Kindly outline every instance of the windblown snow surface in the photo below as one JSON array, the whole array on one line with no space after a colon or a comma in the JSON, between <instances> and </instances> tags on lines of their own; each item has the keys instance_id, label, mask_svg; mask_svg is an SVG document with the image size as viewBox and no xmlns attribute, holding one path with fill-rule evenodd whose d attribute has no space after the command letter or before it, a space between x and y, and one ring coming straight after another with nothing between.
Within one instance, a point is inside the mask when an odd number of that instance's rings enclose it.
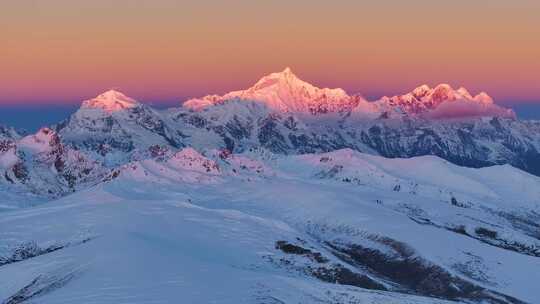
<instances>
[{"instance_id":1,"label":"windblown snow surface","mask_svg":"<svg viewBox=\"0 0 540 304\"><path fill-rule=\"evenodd\" d=\"M32 203L30 208L21 200L18 209L0 209L0 301L5 304L26 303L455 303L539 303L540 295L540 179L507 165L476 169L458 167L436 157L422 157L407 159L386 159L349 150L294 156L276 156L267 152L253 151L237 155L209 152L204 156L188 148L164 160L151 159L130 163L112 172L104 182L56 200Z\"/></svg>"}]
</instances>

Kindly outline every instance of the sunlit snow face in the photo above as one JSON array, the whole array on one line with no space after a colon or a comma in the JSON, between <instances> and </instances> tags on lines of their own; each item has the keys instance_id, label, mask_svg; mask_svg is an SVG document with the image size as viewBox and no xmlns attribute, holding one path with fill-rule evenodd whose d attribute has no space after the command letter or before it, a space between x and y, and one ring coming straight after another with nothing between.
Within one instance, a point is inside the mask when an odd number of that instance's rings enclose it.
<instances>
[{"instance_id":1,"label":"sunlit snow face","mask_svg":"<svg viewBox=\"0 0 540 304\"><path fill-rule=\"evenodd\" d=\"M122 93L115 90L110 90L101 94L95 98L90 100L84 101L82 107L92 109L100 109L108 113L119 111L135 107L138 105L138 102Z\"/></svg>"}]
</instances>

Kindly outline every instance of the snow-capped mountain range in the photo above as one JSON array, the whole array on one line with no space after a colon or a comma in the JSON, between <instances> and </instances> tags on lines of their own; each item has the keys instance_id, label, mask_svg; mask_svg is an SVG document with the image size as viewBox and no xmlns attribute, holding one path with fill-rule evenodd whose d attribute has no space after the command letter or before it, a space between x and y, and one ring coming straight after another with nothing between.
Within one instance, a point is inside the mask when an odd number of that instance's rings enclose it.
<instances>
[{"instance_id":1,"label":"snow-capped mountain range","mask_svg":"<svg viewBox=\"0 0 540 304\"><path fill-rule=\"evenodd\" d=\"M447 85L440 85L432 89L424 85L407 94L370 102L357 95L349 95L341 89L320 89L301 80L288 68L281 72L265 76L249 89L229 93L222 96L210 96L186 101L182 107L159 111L137 102L118 92L108 92L94 100L85 102L82 108L65 122L55 127L62 138L72 146L108 157L119 151L121 155L135 151L142 154L149 146L158 145L176 149L187 145L199 149L226 148L234 152L241 152L253 147L263 147L273 152L287 154L331 151L336 149L345 148L391 157L406 157L422 155L436 155L461 165L478 167L487 165L508 163L536 174L540 173L536 165L539 159L539 122L517 120L512 110L499 107L484 92L473 97L464 87L456 90Z\"/></svg>"},{"instance_id":2,"label":"snow-capped mountain range","mask_svg":"<svg viewBox=\"0 0 540 304\"><path fill-rule=\"evenodd\" d=\"M435 119L492 116L497 117L516 118L515 113L510 109L506 109L496 105L491 97L485 92L472 96L467 89L461 87L455 91L449 84L440 84L434 88L424 85L418 87L411 92L403 95L388 97L384 97L377 101L378 106L392 112L397 111L403 112L409 115L414 114L424 114L425 117Z\"/></svg>"},{"instance_id":3,"label":"snow-capped mountain range","mask_svg":"<svg viewBox=\"0 0 540 304\"><path fill-rule=\"evenodd\" d=\"M93 178L100 179L101 173L84 178L85 172L109 170L133 161L175 152L184 147L192 147L200 151L223 149L236 153L262 148L276 154L297 154L326 152L347 148L366 153L393 158L427 155L435 155L459 165L474 167L482 167L500 164L509 164L534 174L540 175L540 123L535 121L520 121L513 111L496 105L488 95L482 92L473 97L465 88L454 89L444 83L433 88L423 85L406 94L383 98L370 102L358 95L350 95L341 89L318 88L300 79L288 68L283 71L263 77L249 89L231 92L221 96L211 95L186 101L181 107L164 110L154 109L115 90L110 90L92 99L84 101L79 109L65 121L39 131L37 135L24 137L11 128L0 128L1 156L3 163L1 181L5 184L30 184L22 179L21 170L32 171L36 165L27 164L33 157L21 148L28 138L39 138L45 132L53 134L59 148L45 158L52 160L58 158L79 159L81 163L72 169L83 171L69 173L79 178L66 177L65 173L53 170L47 173L57 174L56 183L51 183L41 174L36 175L48 182L37 182L49 187L30 186L33 192L46 192L56 196L76 188L75 184Z\"/></svg>"},{"instance_id":4,"label":"snow-capped mountain range","mask_svg":"<svg viewBox=\"0 0 540 304\"><path fill-rule=\"evenodd\" d=\"M433 118L452 117L470 117L493 116L515 118L515 114L512 110L503 108L495 105L493 100L487 93L482 92L473 97L464 87L454 90L449 84L441 84L433 88L423 85L406 94L390 97L385 96L371 104L360 95L349 95L342 89L318 88L298 78L289 67L283 71L268 75L262 78L249 89L231 92L222 96L216 95L210 95L200 98L191 99L183 103L183 107L196 111L200 111L209 107L225 103L232 100L238 100L262 102L267 108L280 113L309 113L315 115L330 113L362 113L368 116L392 113L401 113L409 116L423 114ZM435 113L427 113L432 111L438 111Z\"/></svg>"}]
</instances>

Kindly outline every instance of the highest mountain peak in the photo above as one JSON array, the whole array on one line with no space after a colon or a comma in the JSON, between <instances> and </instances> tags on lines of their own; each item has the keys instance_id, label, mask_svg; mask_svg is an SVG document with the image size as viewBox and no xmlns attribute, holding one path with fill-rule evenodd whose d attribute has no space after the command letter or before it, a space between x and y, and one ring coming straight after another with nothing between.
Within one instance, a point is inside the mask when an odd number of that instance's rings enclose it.
<instances>
[{"instance_id":1,"label":"highest mountain peak","mask_svg":"<svg viewBox=\"0 0 540 304\"><path fill-rule=\"evenodd\" d=\"M333 89L316 87L302 80L295 75L290 68L285 68L283 71L269 74L263 77L251 87L245 90L234 91L221 96L208 96L201 98L188 100L184 103L184 107L196 111L231 100L240 100L261 102L270 109L274 111L281 112L309 113L314 114L349 111L365 100L357 96L349 96L344 90L339 88Z\"/></svg>"},{"instance_id":2,"label":"highest mountain peak","mask_svg":"<svg viewBox=\"0 0 540 304\"><path fill-rule=\"evenodd\" d=\"M140 104L135 100L118 91L112 89L107 91L92 99L84 101L81 108L92 109L100 109L108 113L115 112L135 107Z\"/></svg>"},{"instance_id":3,"label":"highest mountain peak","mask_svg":"<svg viewBox=\"0 0 540 304\"><path fill-rule=\"evenodd\" d=\"M275 72L263 77L264 78L271 78L287 80L300 80L290 67L286 67L283 71L279 72Z\"/></svg>"},{"instance_id":4,"label":"highest mountain peak","mask_svg":"<svg viewBox=\"0 0 540 304\"><path fill-rule=\"evenodd\" d=\"M290 90L301 89L302 87L312 89L317 89L312 85L298 78L292 71L289 67L288 67L283 70L284 71L272 73L263 77L254 85L246 91L256 91L264 89L268 87L273 87L277 89L285 87Z\"/></svg>"},{"instance_id":5,"label":"highest mountain peak","mask_svg":"<svg viewBox=\"0 0 540 304\"><path fill-rule=\"evenodd\" d=\"M267 76L275 75L273 76L288 77L297 77L293 72L291 68L290 67L286 67L283 71L279 72L276 72L272 73L269 75Z\"/></svg>"}]
</instances>

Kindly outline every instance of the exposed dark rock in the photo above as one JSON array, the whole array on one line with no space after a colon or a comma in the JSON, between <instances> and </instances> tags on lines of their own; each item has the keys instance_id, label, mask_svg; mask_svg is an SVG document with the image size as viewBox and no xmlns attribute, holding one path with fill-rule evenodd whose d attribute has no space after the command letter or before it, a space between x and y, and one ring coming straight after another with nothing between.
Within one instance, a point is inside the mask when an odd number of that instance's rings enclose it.
<instances>
[{"instance_id":1,"label":"exposed dark rock","mask_svg":"<svg viewBox=\"0 0 540 304\"><path fill-rule=\"evenodd\" d=\"M24 164L23 162L17 162L12 168L13 173L15 177L19 180L24 183L28 178L28 170Z\"/></svg>"},{"instance_id":2,"label":"exposed dark rock","mask_svg":"<svg viewBox=\"0 0 540 304\"><path fill-rule=\"evenodd\" d=\"M485 289L450 273L441 267L423 259L405 244L388 238L370 237L371 240L376 241L391 248L395 255L390 256L374 248L370 248L357 244L347 244L331 242L325 242L341 259L356 266L369 269L372 274L396 283L415 294L452 300L461 300L485 303L501 304L512 303L525 303L515 298Z\"/></svg>"},{"instance_id":3,"label":"exposed dark rock","mask_svg":"<svg viewBox=\"0 0 540 304\"><path fill-rule=\"evenodd\" d=\"M365 275L354 272L340 264L335 264L330 266L324 267L311 268L309 270L313 276L325 282L338 284L345 285L349 285L363 288L367 289L382 290L387 290L383 285L377 282Z\"/></svg>"},{"instance_id":4,"label":"exposed dark rock","mask_svg":"<svg viewBox=\"0 0 540 304\"><path fill-rule=\"evenodd\" d=\"M301 255L305 256L318 263L326 263L329 261L327 258L323 257L321 253L317 252L314 252L309 249L306 249L302 247L297 245L291 244L285 241L277 241L275 247L275 248L280 250L287 254L292 254Z\"/></svg>"},{"instance_id":5,"label":"exposed dark rock","mask_svg":"<svg viewBox=\"0 0 540 304\"><path fill-rule=\"evenodd\" d=\"M19 304L24 303L35 298L43 295L65 286L68 282L74 278L76 273L72 272L59 276L53 276L41 275L37 277L28 284L11 296L2 302L2 304Z\"/></svg>"},{"instance_id":6,"label":"exposed dark rock","mask_svg":"<svg viewBox=\"0 0 540 304\"><path fill-rule=\"evenodd\" d=\"M368 276L360 273L355 272L338 263L332 264L328 264L329 260L320 253L283 241L277 241L275 247L276 249L280 250L286 254L302 256L318 264L311 266L311 265L299 267L299 270L322 281L335 284L349 285L368 289L385 290L387 289L382 284L375 281ZM280 265L290 267L296 267L293 261L286 258L282 258L278 261Z\"/></svg>"},{"instance_id":7,"label":"exposed dark rock","mask_svg":"<svg viewBox=\"0 0 540 304\"><path fill-rule=\"evenodd\" d=\"M86 238L82 240L74 243L57 244L53 245L43 248L37 245L37 243L33 241L22 243L18 245L13 249L11 254L7 256L0 256L0 266L14 263L23 261L32 258L54 252L65 248L70 246L82 244L86 243L93 238Z\"/></svg>"},{"instance_id":8,"label":"exposed dark rock","mask_svg":"<svg viewBox=\"0 0 540 304\"><path fill-rule=\"evenodd\" d=\"M22 261L38 256L53 252L64 248L64 245L53 245L46 248L41 248L34 242L26 242L28 243L23 243L14 248L13 253L9 256L3 256L5 257L0 256L0 266L1 266Z\"/></svg>"},{"instance_id":9,"label":"exposed dark rock","mask_svg":"<svg viewBox=\"0 0 540 304\"><path fill-rule=\"evenodd\" d=\"M492 239L496 239L498 235L497 232L483 227L479 227L475 229L475 233L480 236L483 237L491 238Z\"/></svg>"}]
</instances>

